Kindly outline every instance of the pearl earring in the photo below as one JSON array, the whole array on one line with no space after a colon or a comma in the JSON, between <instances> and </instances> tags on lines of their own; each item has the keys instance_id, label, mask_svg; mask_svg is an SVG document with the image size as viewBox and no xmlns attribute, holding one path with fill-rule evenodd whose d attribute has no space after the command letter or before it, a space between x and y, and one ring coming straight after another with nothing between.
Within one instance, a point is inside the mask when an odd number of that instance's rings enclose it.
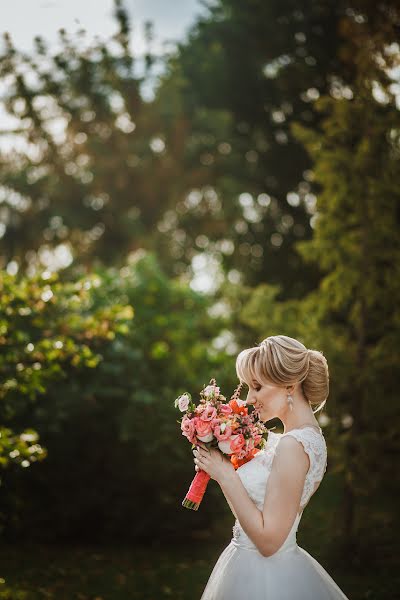
<instances>
[{"instance_id":1,"label":"pearl earring","mask_svg":"<svg viewBox=\"0 0 400 600\"><path fill-rule=\"evenodd\" d=\"M291 394L288 394L287 396L287 400L290 410L293 410L293 398Z\"/></svg>"}]
</instances>

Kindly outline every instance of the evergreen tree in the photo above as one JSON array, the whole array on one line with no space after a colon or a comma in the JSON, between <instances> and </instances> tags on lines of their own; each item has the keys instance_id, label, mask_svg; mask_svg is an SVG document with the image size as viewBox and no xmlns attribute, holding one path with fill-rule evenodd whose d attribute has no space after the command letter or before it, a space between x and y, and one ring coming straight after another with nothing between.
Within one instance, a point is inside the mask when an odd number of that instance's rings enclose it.
<instances>
[{"instance_id":1,"label":"evergreen tree","mask_svg":"<svg viewBox=\"0 0 400 600\"><path fill-rule=\"evenodd\" d=\"M400 144L399 115L392 89L390 71L399 59L387 42L394 38L400 19L400 13L394 10L378 13L382 19L368 20L368 12L352 15L344 32L347 41L343 49L354 72L354 82L349 99L324 97L315 104L323 116L320 132L316 132L297 125L293 131L305 144L314 161L315 179L322 188L318 197L313 240L297 244L305 260L317 261L324 275L314 300L314 306L321 319L321 328L326 323L336 340L337 354L348 362L337 387L337 398L346 414L346 432L340 435L343 448L344 496L344 539L349 545L350 555L358 562L371 560L370 544L378 545L383 552L395 525L391 498L395 491L393 466L386 458L399 451L398 435L397 378L400 362L397 350L400 341L399 312L400 286Z\"/></svg>"}]
</instances>

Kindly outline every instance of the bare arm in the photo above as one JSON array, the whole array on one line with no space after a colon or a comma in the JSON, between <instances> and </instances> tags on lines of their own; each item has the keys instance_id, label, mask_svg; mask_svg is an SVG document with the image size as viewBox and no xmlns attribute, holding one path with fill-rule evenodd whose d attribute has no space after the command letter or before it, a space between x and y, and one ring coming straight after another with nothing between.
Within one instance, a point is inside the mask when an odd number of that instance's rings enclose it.
<instances>
[{"instance_id":1,"label":"bare arm","mask_svg":"<svg viewBox=\"0 0 400 600\"><path fill-rule=\"evenodd\" d=\"M235 518L236 518L236 515L232 504L229 498L224 491L224 490L225 489L221 488L223 493L230 508Z\"/></svg>"},{"instance_id":2,"label":"bare arm","mask_svg":"<svg viewBox=\"0 0 400 600\"><path fill-rule=\"evenodd\" d=\"M263 510L261 512L251 499L236 472L228 473L225 478L219 481L222 490L233 512L235 512L242 528L258 549L263 556L270 556L278 550L285 540L294 522L298 511L306 474L309 467L309 460L301 444L291 436L286 436L280 441L274 458L271 472L268 479Z\"/></svg>"},{"instance_id":3,"label":"bare arm","mask_svg":"<svg viewBox=\"0 0 400 600\"><path fill-rule=\"evenodd\" d=\"M264 546L267 556L274 554L284 543L292 527L298 513L306 476L310 465L309 458L300 442L291 436L286 436L278 443L276 455L273 462L271 473L268 479L263 509L264 521Z\"/></svg>"}]
</instances>

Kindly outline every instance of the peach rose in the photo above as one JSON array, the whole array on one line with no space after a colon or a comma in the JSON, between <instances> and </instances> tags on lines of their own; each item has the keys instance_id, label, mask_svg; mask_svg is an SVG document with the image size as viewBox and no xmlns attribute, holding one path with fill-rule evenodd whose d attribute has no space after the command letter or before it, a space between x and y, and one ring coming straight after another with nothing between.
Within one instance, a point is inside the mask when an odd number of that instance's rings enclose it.
<instances>
[{"instance_id":1,"label":"peach rose","mask_svg":"<svg viewBox=\"0 0 400 600\"><path fill-rule=\"evenodd\" d=\"M205 436L210 434L211 433L212 435L212 429L210 421L205 421L200 417L195 417L194 421L195 421L196 432L198 436Z\"/></svg>"},{"instance_id":2,"label":"peach rose","mask_svg":"<svg viewBox=\"0 0 400 600\"><path fill-rule=\"evenodd\" d=\"M245 439L243 435L239 434L231 437L230 446L232 452L234 453L238 453L243 447L245 443Z\"/></svg>"},{"instance_id":3,"label":"peach rose","mask_svg":"<svg viewBox=\"0 0 400 600\"><path fill-rule=\"evenodd\" d=\"M232 429L229 423L224 422L214 428L214 434L218 441L224 441L228 440L231 436L232 432Z\"/></svg>"}]
</instances>

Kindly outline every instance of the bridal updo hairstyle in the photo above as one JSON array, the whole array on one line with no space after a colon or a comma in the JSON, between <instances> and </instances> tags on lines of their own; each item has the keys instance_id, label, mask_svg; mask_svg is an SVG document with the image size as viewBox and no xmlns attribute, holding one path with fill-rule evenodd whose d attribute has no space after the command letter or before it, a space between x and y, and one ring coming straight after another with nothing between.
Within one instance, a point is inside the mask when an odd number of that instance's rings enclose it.
<instances>
[{"instance_id":1,"label":"bridal updo hairstyle","mask_svg":"<svg viewBox=\"0 0 400 600\"><path fill-rule=\"evenodd\" d=\"M261 383L266 383L284 387L301 381L304 396L309 403L314 414L322 409L326 403L329 392L329 373L327 360L321 351L306 348L303 344L294 338L283 335L266 337L259 345L240 352L236 360L236 370L239 380L249 385L253 378Z\"/></svg>"}]
</instances>

